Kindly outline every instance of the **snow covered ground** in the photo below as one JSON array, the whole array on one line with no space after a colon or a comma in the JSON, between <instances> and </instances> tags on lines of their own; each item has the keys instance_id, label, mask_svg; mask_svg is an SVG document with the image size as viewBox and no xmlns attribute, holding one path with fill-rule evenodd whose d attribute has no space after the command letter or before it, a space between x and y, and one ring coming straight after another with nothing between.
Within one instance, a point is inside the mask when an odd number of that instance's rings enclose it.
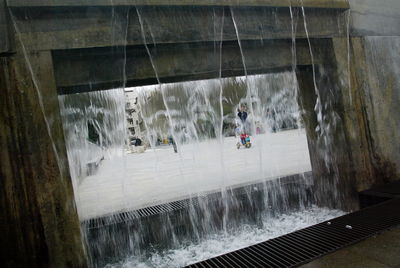
<instances>
[{"instance_id":1,"label":"snow covered ground","mask_svg":"<svg viewBox=\"0 0 400 268\"><path fill-rule=\"evenodd\" d=\"M275 133L268 133L252 137L252 146L249 150L243 148L239 150L236 147L237 139L233 137L224 138L221 144L217 139L193 144L188 144L178 147L178 153L174 153L172 146L164 146L149 150L141 154L128 154L124 157L104 160L97 173L84 179L77 189L76 197L78 212L81 220L106 215L116 212L137 209L170 201L182 199L195 194L214 191L227 187L242 185L261 180L266 180L310 171L311 167L306 137L304 130L291 130Z\"/></svg>"}]
</instances>

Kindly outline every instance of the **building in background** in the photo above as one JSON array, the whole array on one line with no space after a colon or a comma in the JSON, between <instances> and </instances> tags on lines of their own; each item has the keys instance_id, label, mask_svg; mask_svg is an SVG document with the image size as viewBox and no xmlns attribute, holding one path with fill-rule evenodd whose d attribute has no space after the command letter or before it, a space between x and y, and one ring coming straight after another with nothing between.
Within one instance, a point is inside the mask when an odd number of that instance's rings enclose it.
<instances>
[{"instance_id":1,"label":"building in background","mask_svg":"<svg viewBox=\"0 0 400 268\"><path fill-rule=\"evenodd\" d=\"M146 137L145 139L143 121L140 109L140 106L138 102L138 93L133 89L126 89L125 92L126 101L125 108L127 121L128 137L128 145L129 149L133 152L143 152L147 146L148 143Z\"/></svg>"}]
</instances>

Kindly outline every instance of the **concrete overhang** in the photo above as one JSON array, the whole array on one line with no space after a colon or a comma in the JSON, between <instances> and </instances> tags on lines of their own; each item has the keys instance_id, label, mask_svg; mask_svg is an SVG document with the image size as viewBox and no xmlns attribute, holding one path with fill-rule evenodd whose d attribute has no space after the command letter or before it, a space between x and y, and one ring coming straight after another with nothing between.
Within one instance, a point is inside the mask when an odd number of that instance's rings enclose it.
<instances>
[{"instance_id":1,"label":"concrete overhang","mask_svg":"<svg viewBox=\"0 0 400 268\"><path fill-rule=\"evenodd\" d=\"M29 51L74 49L132 45L143 45L142 31L138 13L140 13L147 42L157 44L187 43L196 42L219 41L221 28L223 27L223 41L230 41L238 39L233 22L232 11L236 22L241 40L293 39L292 23L297 21L295 38L306 38L307 36L301 17L301 12L297 10L297 17L292 21L288 7L277 8L267 7L251 7L247 6L235 7L231 10L225 7L189 6L144 6L137 9L121 7L114 9L110 7L34 7L16 8L12 13L17 25L21 40ZM309 8L307 12L307 19L308 37L313 38L321 38L344 37L347 33L344 13L343 9L327 9Z\"/></svg>"},{"instance_id":2,"label":"concrete overhang","mask_svg":"<svg viewBox=\"0 0 400 268\"><path fill-rule=\"evenodd\" d=\"M348 0L8 0L7 2L9 7L67 7L90 6L148 6L146 5L155 6L253 6L276 7L299 7L303 6L309 8L325 8L346 9L350 8Z\"/></svg>"},{"instance_id":3,"label":"concrete overhang","mask_svg":"<svg viewBox=\"0 0 400 268\"><path fill-rule=\"evenodd\" d=\"M121 87L123 82L122 73L126 74L126 86L131 87L157 83L154 69L144 46L127 47L126 56L124 50L116 51L111 48L53 51L53 58L56 82L60 94L68 94ZM218 78L221 70L222 77L241 76L245 74L239 47L236 41L224 42L222 49L221 68L218 55L215 51L213 42L182 44L166 44L149 48L158 76L162 83L214 78ZM251 40L241 42L246 63L247 74L259 74L291 70L293 62L292 45L291 40L271 40L262 42ZM309 66L313 63L318 65L321 59L320 54L327 55L318 50L325 50L330 47L330 39L320 39L312 45L315 49L314 62L310 57L307 39L297 40L296 47L296 58L298 66Z\"/></svg>"}]
</instances>

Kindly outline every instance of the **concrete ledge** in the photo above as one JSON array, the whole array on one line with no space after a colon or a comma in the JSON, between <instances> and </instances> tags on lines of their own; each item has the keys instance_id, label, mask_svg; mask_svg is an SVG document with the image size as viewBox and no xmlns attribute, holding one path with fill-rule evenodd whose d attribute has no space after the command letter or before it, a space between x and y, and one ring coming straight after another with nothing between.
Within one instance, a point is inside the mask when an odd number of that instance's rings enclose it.
<instances>
[{"instance_id":1,"label":"concrete ledge","mask_svg":"<svg viewBox=\"0 0 400 268\"><path fill-rule=\"evenodd\" d=\"M168 6L166 5L187 6L191 5L202 6L260 6L283 7L289 7L290 5L295 7L302 6L302 1L304 7L317 8L334 8L347 9L350 7L347 0L285 0L217 0L111 0L72 0L68 1L62 0L8 0L8 7L36 7L77 6L133 6L138 5L142 6L151 5Z\"/></svg>"},{"instance_id":2,"label":"concrete ledge","mask_svg":"<svg viewBox=\"0 0 400 268\"><path fill-rule=\"evenodd\" d=\"M83 6L81 7L33 7L19 8L12 10L13 16L16 19L21 38L28 50L58 50L101 47L143 45L142 31L139 18L135 8L118 7L120 8ZM215 42L221 39L220 33L223 26L223 41L238 41L230 10L222 7L192 6L146 6L139 9L143 23L143 28L147 43L153 44L168 44L194 42ZM234 9L234 15L241 40L282 39L292 40L292 23L289 8L277 8L261 7L238 7ZM309 8L307 12L307 25L310 38L322 38L345 37L347 26L345 22L343 9L325 9ZM301 18L300 12L296 12L298 15L296 33L296 39L307 37Z\"/></svg>"}]
</instances>

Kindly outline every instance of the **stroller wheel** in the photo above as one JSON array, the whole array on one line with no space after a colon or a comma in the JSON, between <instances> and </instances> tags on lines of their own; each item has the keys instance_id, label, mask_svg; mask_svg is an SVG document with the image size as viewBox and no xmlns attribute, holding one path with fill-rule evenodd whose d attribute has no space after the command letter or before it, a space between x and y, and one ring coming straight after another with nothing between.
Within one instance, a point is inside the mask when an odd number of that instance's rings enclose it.
<instances>
[{"instance_id":1,"label":"stroller wheel","mask_svg":"<svg viewBox=\"0 0 400 268\"><path fill-rule=\"evenodd\" d=\"M236 147L238 148L236 149L240 149L240 145L241 147L240 143L237 143Z\"/></svg>"}]
</instances>

